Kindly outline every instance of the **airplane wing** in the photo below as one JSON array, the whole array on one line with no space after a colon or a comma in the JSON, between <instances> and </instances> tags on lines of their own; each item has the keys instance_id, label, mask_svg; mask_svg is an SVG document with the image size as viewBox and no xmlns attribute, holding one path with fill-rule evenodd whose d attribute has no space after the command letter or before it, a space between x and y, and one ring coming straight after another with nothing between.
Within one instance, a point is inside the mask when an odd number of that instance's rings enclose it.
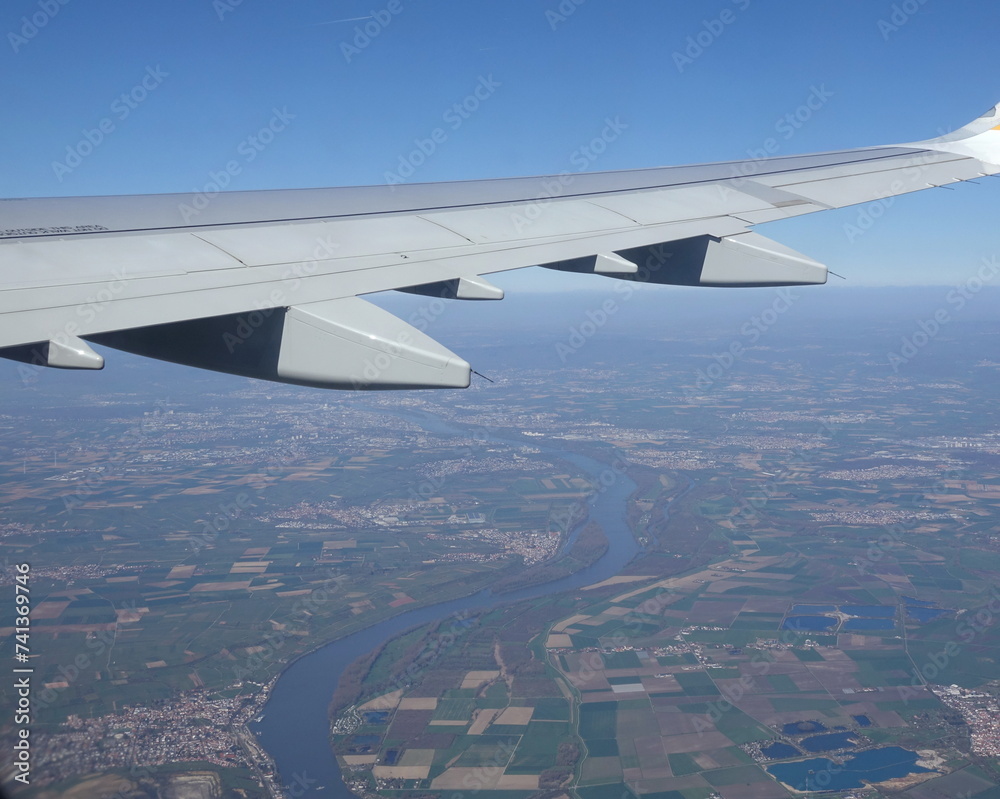
<instances>
[{"instance_id":1,"label":"airplane wing","mask_svg":"<svg viewBox=\"0 0 1000 799\"><path fill-rule=\"evenodd\" d=\"M99 369L104 362L87 341L183 364L283 382L337 389L467 387L471 366L418 329L361 298L368 293L396 290L456 300L500 300L504 293L482 276L534 265L648 283L717 286L776 286L826 283L827 267L752 231L757 224L890 197L1000 173L1000 105L952 134L916 143L797 156L626 171L433 184L196 194L0 200L0 357L53 367Z\"/></svg>"}]
</instances>

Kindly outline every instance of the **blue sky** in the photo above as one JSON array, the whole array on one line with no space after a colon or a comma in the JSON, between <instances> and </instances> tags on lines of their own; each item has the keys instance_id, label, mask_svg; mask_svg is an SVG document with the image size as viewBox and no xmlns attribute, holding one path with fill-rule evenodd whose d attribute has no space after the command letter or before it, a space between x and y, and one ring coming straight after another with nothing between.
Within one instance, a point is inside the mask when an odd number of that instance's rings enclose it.
<instances>
[{"instance_id":1,"label":"blue sky","mask_svg":"<svg viewBox=\"0 0 1000 799\"><path fill-rule=\"evenodd\" d=\"M962 125L1000 100L996 47L1000 6L961 0L811 0L807 3L770 0L540 0L294 0L175 0L169 3L114 0L7 0L0 15L0 77L5 109L0 141L7 156L0 180L2 197L199 191L232 161L239 166L229 188L246 189L385 183L393 174L414 182L639 167L745 158L772 137L783 154L917 140ZM865 235L851 242L844 227L857 221L857 208L759 227L760 231L810 255L859 284L947 284L960 281L1000 249L1000 179L951 191L934 190L898 200ZM513 275L503 285L518 288L584 285L581 277ZM609 120L618 122L615 138L598 157L581 149L606 130ZM784 121L812 96L824 99L807 120L792 127ZM421 160L409 154L440 130L432 152Z\"/></svg>"}]
</instances>

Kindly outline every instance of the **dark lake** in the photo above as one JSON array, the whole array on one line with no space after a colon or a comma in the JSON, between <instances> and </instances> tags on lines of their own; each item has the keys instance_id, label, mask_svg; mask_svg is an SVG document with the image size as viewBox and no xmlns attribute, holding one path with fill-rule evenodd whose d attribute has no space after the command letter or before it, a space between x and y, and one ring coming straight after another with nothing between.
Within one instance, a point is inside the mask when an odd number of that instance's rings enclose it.
<instances>
[{"instance_id":1,"label":"dark lake","mask_svg":"<svg viewBox=\"0 0 1000 799\"><path fill-rule=\"evenodd\" d=\"M813 720L798 721L800 722L787 723L783 725L782 731L784 735L791 736L822 732L828 730L822 722Z\"/></svg>"},{"instance_id":2,"label":"dark lake","mask_svg":"<svg viewBox=\"0 0 1000 799\"><path fill-rule=\"evenodd\" d=\"M785 759L798 756L802 753L795 747L783 742L776 742L761 749L762 754L769 759L776 760Z\"/></svg>"},{"instance_id":3,"label":"dark lake","mask_svg":"<svg viewBox=\"0 0 1000 799\"><path fill-rule=\"evenodd\" d=\"M932 770L916 765L918 753L898 747L885 747L859 753L846 759L843 764L838 764L827 758L813 758L796 762L772 764L766 768L769 773L782 782L798 791L836 791L863 787L863 781L879 782L916 773L924 773Z\"/></svg>"}]
</instances>

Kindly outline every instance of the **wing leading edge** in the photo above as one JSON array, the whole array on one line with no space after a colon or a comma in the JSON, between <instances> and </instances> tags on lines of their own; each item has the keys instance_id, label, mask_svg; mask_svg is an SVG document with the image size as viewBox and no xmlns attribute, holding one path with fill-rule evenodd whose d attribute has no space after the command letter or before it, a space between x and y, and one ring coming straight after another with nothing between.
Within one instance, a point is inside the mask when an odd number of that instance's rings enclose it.
<instances>
[{"instance_id":1,"label":"wing leading edge","mask_svg":"<svg viewBox=\"0 0 1000 799\"><path fill-rule=\"evenodd\" d=\"M827 267L752 231L755 225L1000 173L1000 106L964 127L935 139L908 144L757 160L615 172L431 184L188 195L29 199L0 201L0 357L58 368L96 369L105 363L87 341L171 361L247 376L325 388L390 389L468 386L471 366L417 329L360 298L390 289L458 300L496 300L504 293L483 276L534 265L649 283L713 286L776 286L826 283Z\"/></svg>"}]
</instances>

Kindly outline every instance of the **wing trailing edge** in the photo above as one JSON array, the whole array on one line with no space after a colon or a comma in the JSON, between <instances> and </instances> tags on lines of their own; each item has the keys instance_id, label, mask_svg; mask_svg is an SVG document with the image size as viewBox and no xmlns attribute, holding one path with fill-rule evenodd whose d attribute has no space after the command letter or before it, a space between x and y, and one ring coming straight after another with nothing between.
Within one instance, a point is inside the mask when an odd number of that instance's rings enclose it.
<instances>
[{"instance_id":1,"label":"wing trailing edge","mask_svg":"<svg viewBox=\"0 0 1000 799\"><path fill-rule=\"evenodd\" d=\"M818 285L827 282L826 266L752 231L756 225L1000 174L1000 105L994 108L953 132L926 141L823 153L626 171L436 184L222 193L194 218L178 214L188 195L8 200L0 204L0 357L55 368L100 369L104 362L87 341L201 368L315 387L362 390L469 386L470 364L414 328L359 298L389 289L450 300L502 300L504 292L482 276L537 265L637 282L710 287Z\"/></svg>"}]
</instances>

